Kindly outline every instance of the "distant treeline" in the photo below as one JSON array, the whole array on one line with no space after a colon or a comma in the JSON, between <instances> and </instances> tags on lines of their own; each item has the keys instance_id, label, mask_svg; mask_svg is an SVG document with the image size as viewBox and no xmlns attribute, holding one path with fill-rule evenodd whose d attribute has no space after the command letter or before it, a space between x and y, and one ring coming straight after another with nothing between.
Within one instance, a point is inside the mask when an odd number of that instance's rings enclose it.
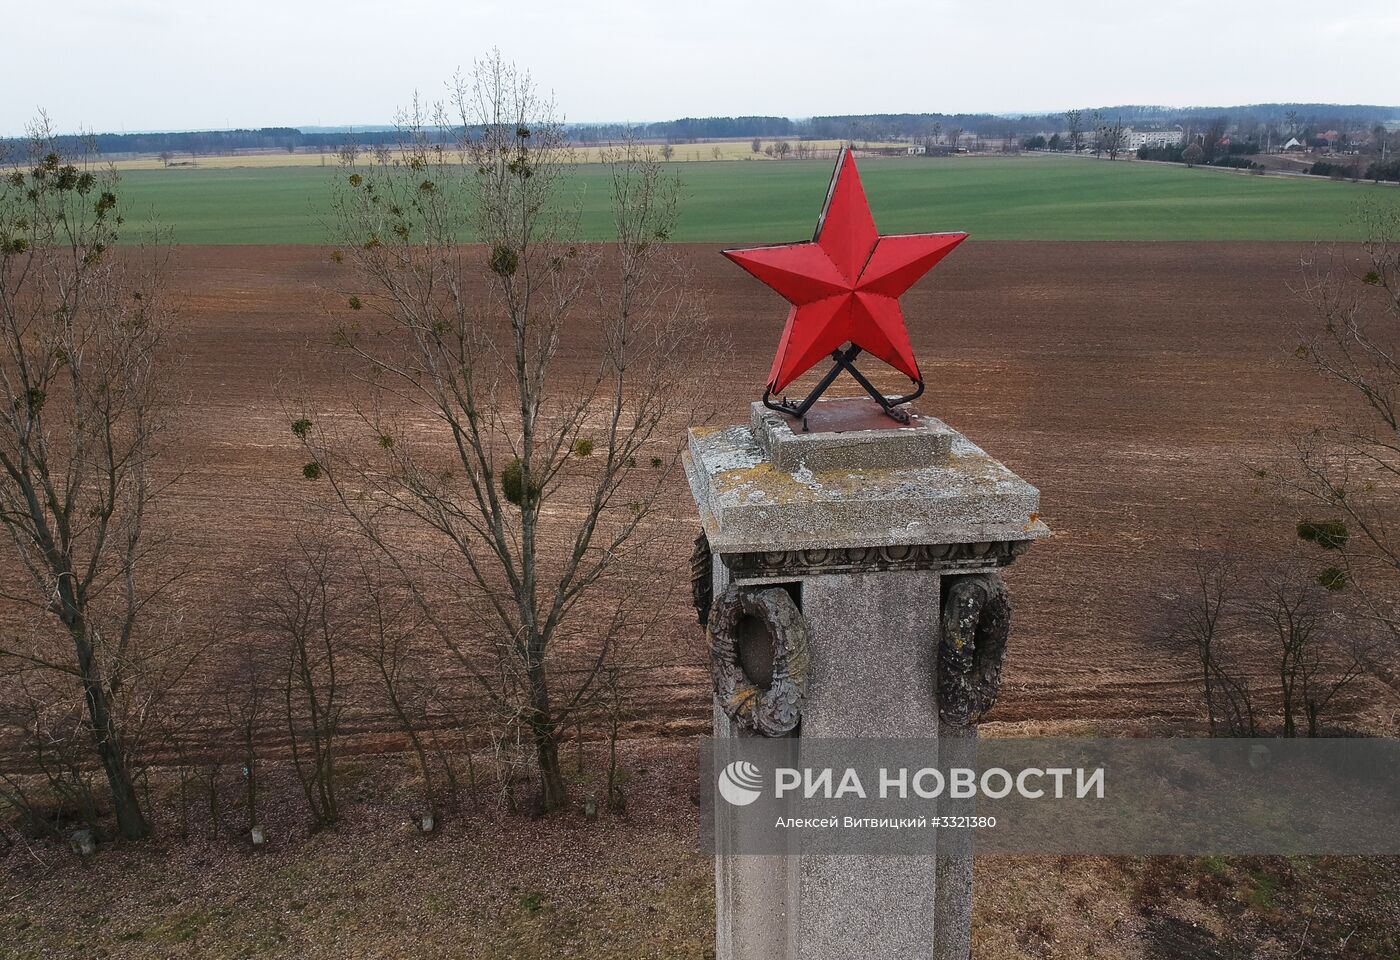
<instances>
[{"instance_id":1,"label":"distant treeline","mask_svg":"<svg viewBox=\"0 0 1400 960\"><path fill-rule=\"evenodd\" d=\"M1205 126L1223 115L1243 121L1282 124L1295 117L1297 124L1329 127L1350 124L1390 123L1400 121L1400 106L1388 105L1308 103L1260 103L1225 107L1203 106L1180 108L1140 105L1125 105L1085 109L1086 116L1096 113L1115 119L1121 117L1125 124L1169 126L1174 125Z\"/></svg>"},{"instance_id":2,"label":"distant treeline","mask_svg":"<svg viewBox=\"0 0 1400 960\"><path fill-rule=\"evenodd\" d=\"M982 114L882 114L814 117L796 120L782 117L731 117L691 118L634 125L631 129L644 138L680 143L710 139L846 139L865 140L922 139L954 127L989 137L1003 137L1027 128L1026 120ZM571 127L571 134L581 142L605 141L619 137L629 128L623 124L581 124Z\"/></svg>"},{"instance_id":3,"label":"distant treeline","mask_svg":"<svg viewBox=\"0 0 1400 960\"><path fill-rule=\"evenodd\" d=\"M105 133L59 137L59 144L66 153L77 153L89 146L104 154L216 154L248 149L293 151L322 148L334 150L348 143L364 146L399 143L400 135L395 129L343 130L309 132L289 127L268 127L264 128L209 131L126 133ZM13 147L23 143L18 137L7 140L0 139L0 145Z\"/></svg>"},{"instance_id":4,"label":"distant treeline","mask_svg":"<svg viewBox=\"0 0 1400 960\"><path fill-rule=\"evenodd\" d=\"M984 114L904 113L812 117L796 120L779 117L743 117L691 118L638 125L633 128L646 138L682 142L703 139L736 139L761 138L886 140L895 139L921 140L958 130L965 135L1007 140L1033 133L1064 130L1064 114L1050 113L1012 116ZM1246 129L1265 126L1329 129L1400 121L1400 106L1299 103L1271 103L1223 107L1168 108L1159 106L1125 105L1082 109L1084 121L1097 116L1129 126L1162 126L1208 127L1227 116L1231 125ZM614 139L626 129L624 125L585 124L572 128L580 141Z\"/></svg>"},{"instance_id":5,"label":"distant treeline","mask_svg":"<svg viewBox=\"0 0 1400 960\"><path fill-rule=\"evenodd\" d=\"M985 114L904 113L814 117L799 119L771 116L688 118L631 125L620 123L584 123L567 125L571 137L582 144L617 140L629 129L643 138L677 143L727 139L788 139L923 140L954 130L975 137L1013 139L1030 133L1063 129L1063 115L1053 113L1012 116ZM100 133L81 138L104 154L216 154L244 150L334 150L349 144L361 146L395 145L401 140L398 131L387 127L298 129L290 126L212 131L124 133ZM1095 115L1130 126L1208 126L1228 114L1232 128L1251 130L1262 126L1283 129L1340 129L1400 121L1400 106L1299 103L1269 103L1224 107L1167 108L1158 106L1126 105L1083 109L1085 119ZM63 137L65 150L81 147L80 137ZM0 148L19 146L19 139L0 140ZM440 136L447 140L461 131L444 129Z\"/></svg>"}]
</instances>

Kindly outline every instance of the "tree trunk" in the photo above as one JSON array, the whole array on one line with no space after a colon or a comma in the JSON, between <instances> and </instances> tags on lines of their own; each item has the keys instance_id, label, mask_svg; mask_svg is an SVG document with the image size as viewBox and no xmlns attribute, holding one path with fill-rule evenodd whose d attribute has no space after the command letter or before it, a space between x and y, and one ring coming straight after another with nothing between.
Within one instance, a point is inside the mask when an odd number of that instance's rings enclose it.
<instances>
[{"instance_id":1,"label":"tree trunk","mask_svg":"<svg viewBox=\"0 0 1400 960\"><path fill-rule=\"evenodd\" d=\"M257 807L257 778L256 759L249 750L246 754L246 808L248 813L249 829L258 824Z\"/></svg>"},{"instance_id":2,"label":"tree trunk","mask_svg":"<svg viewBox=\"0 0 1400 960\"><path fill-rule=\"evenodd\" d=\"M1212 738L1217 736L1217 714L1214 696L1210 653L1206 653L1201 659L1203 681L1205 698L1208 714L1209 731Z\"/></svg>"},{"instance_id":3,"label":"tree trunk","mask_svg":"<svg viewBox=\"0 0 1400 960\"><path fill-rule=\"evenodd\" d=\"M538 726L534 733L540 777L540 793L539 804L541 813L548 813L562 808L567 803L567 792L562 775L556 733L551 729Z\"/></svg>"},{"instance_id":4,"label":"tree trunk","mask_svg":"<svg viewBox=\"0 0 1400 960\"><path fill-rule=\"evenodd\" d=\"M558 731L552 709L547 673L543 660L543 643L532 641L527 647L529 658L526 673L530 708L529 725L535 744L540 777L539 813L548 813L562 808L567 801L567 791L562 774L559 754Z\"/></svg>"},{"instance_id":5,"label":"tree trunk","mask_svg":"<svg viewBox=\"0 0 1400 960\"><path fill-rule=\"evenodd\" d=\"M416 756L424 785L424 794L428 808L427 812L433 815L436 821L439 811L431 763L428 757L426 749L409 713L397 692L394 676L380 659L378 666L392 711L401 728L409 739L412 748ZM448 778L452 776L448 767Z\"/></svg>"},{"instance_id":6,"label":"tree trunk","mask_svg":"<svg viewBox=\"0 0 1400 960\"><path fill-rule=\"evenodd\" d=\"M151 833L143 812L112 721L110 703L102 683L84 678L85 693L96 747L108 781L119 832L123 838L131 840L143 839Z\"/></svg>"},{"instance_id":7,"label":"tree trunk","mask_svg":"<svg viewBox=\"0 0 1400 960\"><path fill-rule=\"evenodd\" d=\"M123 838L131 840L143 839L150 834L150 827L142 810L115 725L108 691L81 622L70 624L70 631L74 641L96 748L108 781L119 833Z\"/></svg>"},{"instance_id":8,"label":"tree trunk","mask_svg":"<svg viewBox=\"0 0 1400 960\"><path fill-rule=\"evenodd\" d=\"M1296 729L1295 708L1293 692L1293 685L1287 669L1282 671L1281 679L1283 726L1283 737L1291 738L1296 736Z\"/></svg>"},{"instance_id":9,"label":"tree trunk","mask_svg":"<svg viewBox=\"0 0 1400 960\"><path fill-rule=\"evenodd\" d=\"M563 807L567 800L567 792L562 774L559 754L558 733L553 720L546 676L543 665L537 661L527 672L531 705L530 726L536 749L540 780L539 813L548 813Z\"/></svg>"}]
</instances>

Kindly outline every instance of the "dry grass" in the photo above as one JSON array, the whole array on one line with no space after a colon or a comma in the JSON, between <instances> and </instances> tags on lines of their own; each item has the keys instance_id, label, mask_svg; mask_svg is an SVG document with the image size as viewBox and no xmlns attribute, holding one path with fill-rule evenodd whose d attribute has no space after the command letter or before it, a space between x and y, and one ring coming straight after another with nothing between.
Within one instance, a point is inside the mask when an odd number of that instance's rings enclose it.
<instances>
[{"instance_id":1,"label":"dry grass","mask_svg":"<svg viewBox=\"0 0 1400 960\"><path fill-rule=\"evenodd\" d=\"M713 958L713 866L699 850L694 743L650 741L626 745L629 812L591 822L575 812L540 821L500 815L489 804L467 809L430 837L408 826L414 793L403 757L388 756L349 762L345 776L346 819L338 828L307 836L290 781L272 784L277 805L265 812L272 845L254 852L237 835L236 783L229 782L223 829L210 839L205 820L189 840L165 837L140 847L105 847L85 865L60 845L38 844L0 858L0 955L9 958L298 957L637 960L641 958ZM996 857L978 861L974 934L977 960L1120 958L1124 960L1280 960L1291 957L1392 960L1400 947L1400 860L1356 858L1200 858Z\"/></svg>"}]
</instances>

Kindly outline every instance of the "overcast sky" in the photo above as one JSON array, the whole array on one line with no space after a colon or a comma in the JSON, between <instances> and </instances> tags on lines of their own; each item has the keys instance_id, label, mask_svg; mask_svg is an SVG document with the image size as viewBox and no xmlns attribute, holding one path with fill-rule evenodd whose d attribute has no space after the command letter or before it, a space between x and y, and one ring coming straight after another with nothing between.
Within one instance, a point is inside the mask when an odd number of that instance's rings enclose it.
<instances>
[{"instance_id":1,"label":"overcast sky","mask_svg":"<svg viewBox=\"0 0 1400 960\"><path fill-rule=\"evenodd\" d=\"M452 72L495 46L531 71L569 120L657 120L688 116L768 114L791 116L877 112L1036 112L1125 103L1183 105L1286 101L1400 103L1400 4L1270 0L1264 2L1089 0L916 0L295 0L0 0L0 61L6 65L0 107L0 133L17 133L41 106L60 128L103 131L387 123L416 90L435 96Z\"/></svg>"}]
</instances>

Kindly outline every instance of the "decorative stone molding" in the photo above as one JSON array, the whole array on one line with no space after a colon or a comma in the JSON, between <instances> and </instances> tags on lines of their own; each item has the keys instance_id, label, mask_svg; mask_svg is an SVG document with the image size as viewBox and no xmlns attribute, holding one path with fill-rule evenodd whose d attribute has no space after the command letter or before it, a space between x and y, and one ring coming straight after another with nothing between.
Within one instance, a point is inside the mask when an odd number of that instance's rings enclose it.
<instances>
[{"instance_id":1,"label":"decorative stone molding","mask_svg":"<svg viewBox=\"0 0 1400 960\"><path fill-rule=\"evenodd\" d=\"M713 599L713 559L707 535L702 527L697 533L690 561L691 582L693 603L699 624L704 628L707 624Z\"/></svg>"},{"instance_id":2,"label":"decorative stone molding","mask_svg":"<svg viewBox=\"0 0 1400 960\"><path fill-rule=\"evenodd\" d=\"M1005 566L1029 549L1030 540L947 544L931 544L833 549L815 549L721 554L721 560L735 577L750 578L800 576L870 570L875 571L932 569L943 570L975 570Z\"/></svg>"},{"instance_id":3,"label":"decorative stone molding","mask_svg":"<svg viewBox=\"0 0 1400 960\"><path fill-rule=\"evenodd\" d=\"M722 711L741 726L769 738L790 735L799 724L807 688L809 655L807 622L789 594L781 588L753 589L730 584L719 597L710 613L711 665L715 694ZM770 682L765 688L748 675L741 661L741 644L743 627L761 627L771 645L772 669Z\"/></svg>"},{"instance_id":4,"label":"decorative stone molding","mask_svg":"<svg viewBox=\"0 0 1400 960\"><path fill-rule=\"evenodd\" d=\"M1006 588L999 574L991 573L951 577L945 581L938 660L938 701L942 721L961 727L974 727L996 702L1011 622L1011 606Z\"/></svg>"}]
</instances>

